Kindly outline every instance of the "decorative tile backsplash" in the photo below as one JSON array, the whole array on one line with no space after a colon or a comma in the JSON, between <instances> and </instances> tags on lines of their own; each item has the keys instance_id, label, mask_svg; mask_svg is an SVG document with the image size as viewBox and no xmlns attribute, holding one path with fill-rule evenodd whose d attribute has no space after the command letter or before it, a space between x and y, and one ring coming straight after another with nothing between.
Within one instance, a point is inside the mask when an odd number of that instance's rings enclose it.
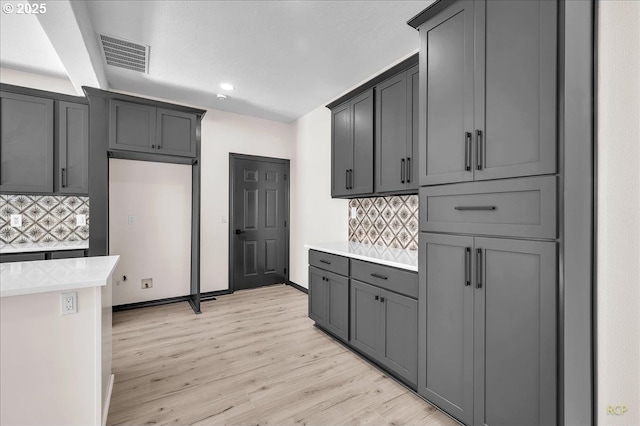
<instances>
[{"instance_id":1,"label":"decorative tile backsplash","mask_svg":"<svg viewBox=\"0 0 640 426\"><path fill-rule=\"evenodd\" d=\"M419 199L417 195L379 197L356 199L351 199L349 203L349 241L365 243L390 247L414 250L418 250L418 213ZM352 208L356 209L355 217L351 216Z\"/></svg>"},{"instance_id":2,"label":"decorative tile backsplash","mask_svg":"<svg viewBox=\"0 0 640 426\"><path fill-rule=\"evenodd\" d=\"M24 195L0 194L0 242L7 244L43 242L75 241L88 240L89 236L89 197L74 196ZM22 214L22 227L11 227L11 215ZM82 214L86 216L86 226L76 226L76 214Z\"/></svg>"}]
</instances>

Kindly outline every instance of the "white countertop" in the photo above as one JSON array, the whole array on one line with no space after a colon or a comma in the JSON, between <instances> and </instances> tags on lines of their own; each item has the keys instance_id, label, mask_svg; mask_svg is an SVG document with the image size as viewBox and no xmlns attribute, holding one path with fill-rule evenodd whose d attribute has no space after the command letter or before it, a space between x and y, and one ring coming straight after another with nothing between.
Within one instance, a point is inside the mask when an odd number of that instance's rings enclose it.
<instances>
[{"instance_id":1,"label":"white countertop","mask_svg":"<svg viewBox=\"0 0 640 426\"><path fill-rule=\"evenodd\" d=\"M357 259L412 271L418 271L418 250L398 249L381 246L344 241L338 242L305 244L305 248L316 250Z\"/></svg>"},{"instance_id":2,"label":"white countertop","mask_svg":"<svg viewBox=\"0 0 640 426\"><path fill-rule=\"evenodd\" d=\"M83 250L89 248L89 240L84 240L82 241L49 242L47 243L26 243L8 244L0 243L0 254L22 253L31 252L53 251L68 250Z\"/></svg>"},{"instance_id":3,"label":"white countertop","mask_svg":"<svg viewBox=\"0 0 640 426\"><path fill-rule=\"evenodd\" d=\"M22 262L0 263L0 297L14 296L101 286L106 285L108 279L119 260L119 256L102 256L98 257L90 257Z\"/></svg>"}]
</instances>

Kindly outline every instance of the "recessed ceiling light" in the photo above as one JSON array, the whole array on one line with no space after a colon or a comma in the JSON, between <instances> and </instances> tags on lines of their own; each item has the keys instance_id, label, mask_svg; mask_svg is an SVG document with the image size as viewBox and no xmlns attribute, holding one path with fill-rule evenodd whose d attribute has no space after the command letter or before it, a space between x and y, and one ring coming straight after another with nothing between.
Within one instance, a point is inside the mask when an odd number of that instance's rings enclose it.
<instances>
[{"instance_id":1,"label":"recessed ceiling light","mask_svg":"<svg viewBox=\"0 0 640 426\"><path fill-rule=\"evenodd\" d=\"M227 96L223 94L217 94L217 99L222 100L226 100L227 98Z\"/></svg>"},{"instance_id":2,"label":"recessed ceiling light","mask_svg":"<svg viewBox=\"0 0 640 426\"><path fill-rule=\"evenodd\" d=\"M234 90L234 86L232 84L228 83L224 83L220 84L220 86L223 90L231 91Z\"/></svg>"}]
</instances>

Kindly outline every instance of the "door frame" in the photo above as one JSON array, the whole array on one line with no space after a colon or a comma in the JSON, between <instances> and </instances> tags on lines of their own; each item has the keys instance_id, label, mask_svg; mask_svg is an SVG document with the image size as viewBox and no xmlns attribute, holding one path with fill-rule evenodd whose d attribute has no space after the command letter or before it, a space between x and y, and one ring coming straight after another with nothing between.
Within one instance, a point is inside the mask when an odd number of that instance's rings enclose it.
<instances>
[{"instance_id":1,"label":"door frame","mask_svg":"<svg viewBox=\"0 0 640 426\"><path fill-rule=\"evenodd\" d=\"M234 193L236 160L243 160L256 161L281 164L286 166L285 181L286 181L285 192L285 203L286 207L285 224L285 241L286 245L285 250L285 284L289 284L290 264L290 164L290 160L281 158L267 157L254 155L234 153L229 153L229 189L228 228L228 276L229 290L231 293L235 292L234 275L234 271L235 227L233 211L234 203Z\"/></svg>"}]
</instances>

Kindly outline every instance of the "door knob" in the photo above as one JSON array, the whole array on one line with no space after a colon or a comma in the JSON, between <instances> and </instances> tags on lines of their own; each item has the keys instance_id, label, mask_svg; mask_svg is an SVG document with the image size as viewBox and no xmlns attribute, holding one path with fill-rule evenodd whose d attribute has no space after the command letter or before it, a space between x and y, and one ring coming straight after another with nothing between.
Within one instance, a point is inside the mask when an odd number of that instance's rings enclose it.
<instances>
[{"instance_id":1,"label":"door knob","mask_svg":"<svg viewBox=\"0 0 640 426\"><path fill-rule=\"evenodd\" d=\"M236 229L235 232L236 236L237 235L247 232L239 229Z\"/></svg>"}]
</instances>

